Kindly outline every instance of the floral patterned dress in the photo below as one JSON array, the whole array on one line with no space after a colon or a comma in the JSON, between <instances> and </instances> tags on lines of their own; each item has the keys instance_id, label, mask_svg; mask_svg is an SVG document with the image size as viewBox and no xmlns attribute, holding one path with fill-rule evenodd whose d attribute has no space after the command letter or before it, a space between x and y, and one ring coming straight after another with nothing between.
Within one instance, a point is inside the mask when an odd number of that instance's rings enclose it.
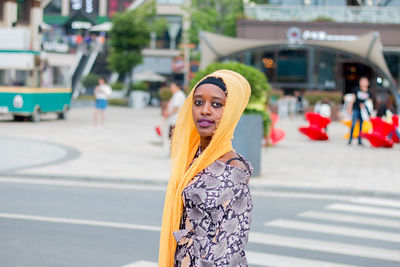
<instances>
[{"instance_id":1,"label":"floral patterned dress","mask_svg":"<svg viewBox=\"0 0 400 267\"><path fill-rule=\"evenodd\" d=\"M248 184L250 176L253 170L249 162L239 155L241 161L245 163L248 169L242 169L217 160L195 176L186 188L182 192L184 207L180 230L173 233L177 243L177 247L175 255L175 266L180 267L233 266L231 267L248 266L244 250L248 240L251 221L251 213L253 205ZM195 158L201 153L199 149Z\"/></svg>"}]
</instances>

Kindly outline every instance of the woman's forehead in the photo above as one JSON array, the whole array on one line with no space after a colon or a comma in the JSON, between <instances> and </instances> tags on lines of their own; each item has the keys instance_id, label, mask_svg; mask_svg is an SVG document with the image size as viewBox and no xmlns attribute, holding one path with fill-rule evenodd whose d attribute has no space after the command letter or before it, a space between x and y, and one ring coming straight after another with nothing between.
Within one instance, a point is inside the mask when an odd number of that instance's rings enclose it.
<instances>
[{"instance_id":1,"label":"woman's forehead","mask_svg":"<svg viewBox=\"0 0 400 267\"><path fill-rule=\"evenodd\" d=\"M195 91L193 95L194 97L199 96L213 96L226 99L226 95L225 93L221 88L216 85L212 84L203 84L201 85L195 89Z\"/></svg>"}]
</instances>

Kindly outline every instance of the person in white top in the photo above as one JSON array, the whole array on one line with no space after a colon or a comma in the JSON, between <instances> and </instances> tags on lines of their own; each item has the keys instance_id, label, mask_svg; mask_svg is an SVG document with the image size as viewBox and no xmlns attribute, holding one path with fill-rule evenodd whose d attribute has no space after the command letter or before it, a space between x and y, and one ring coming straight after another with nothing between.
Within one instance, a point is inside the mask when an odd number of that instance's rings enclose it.
<instances>
[{"instance_id":1,"label":"person in white top","mask_svg":"<svg viewBox=\"0 0 400 267\"><path fill-rule=\"evenodd\" d=\"M112 89L105 81L103 77L98 80L98 84L95 88L94 93L96 99L95 106L94 120L93 122L94 128L97 124L98 117L99 115L97 114L100 114L100 124L104 126L105 116L105 111L107 107L108 103L108 99L111 95L112 91Z\"/></svg>"},{"instance_id":2,"label":"person in white top","mask_svg":"<svg viewBox=\"0 0 400 267\"><path fill-rule=\"evenodd\" d=\"M330 119L331 115L331 107L329 103L329 99L326 98L321 101L322 102L317 102L317 104L315 106L314 111L319 114L323 117L328 118Z\"/></svg>"},{"instance_id":3,"label":"person in white top","mask_svg":"<svg viewBox=\"0 0 400 267\"><path fill-rule=\"evenodd\" d=\"M167 107L164 112L163 116L166 121L166 130L162 131L165 133L168 133L168 135L164 134L164 142L169 144L168 139L171 139L174 128L176 123L179 110L181 108L184 103L186 99L186 95L185 94L175 82L170 83L170 89L173 94L172 98L169 101Z\"/></svg>"}]
</instances>

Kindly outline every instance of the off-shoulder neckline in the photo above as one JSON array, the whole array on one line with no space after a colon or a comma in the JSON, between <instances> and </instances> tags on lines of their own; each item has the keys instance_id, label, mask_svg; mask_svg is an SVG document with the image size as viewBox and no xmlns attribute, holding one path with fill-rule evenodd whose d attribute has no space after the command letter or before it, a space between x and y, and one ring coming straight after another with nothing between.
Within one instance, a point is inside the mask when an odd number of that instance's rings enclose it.
<instances>
[{"instance_id":1,"label":"off-shoulder neckline","mask_svg":"<svg viewBox=\"0 0 400 267\"><path fill-rule=\"evenodd\" d=\"M224 165L227 166L238 169L239 170L247 175L250 175L251 174L250 170L241 168L241 167L236 166L228 164L225 164L227 163L221 160L217 159L216 162L219 162Z\"/></svg>"}]
</instances>

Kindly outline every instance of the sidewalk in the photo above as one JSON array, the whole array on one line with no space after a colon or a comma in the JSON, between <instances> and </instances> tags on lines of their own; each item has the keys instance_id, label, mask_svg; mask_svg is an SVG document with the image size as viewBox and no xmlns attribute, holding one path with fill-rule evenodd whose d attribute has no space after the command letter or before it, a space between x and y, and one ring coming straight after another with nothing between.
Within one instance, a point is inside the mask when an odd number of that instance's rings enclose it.
<instances>
[{"instance_id":1,"label":"sidewalk","mask_svg":"<svg viewBox=\"0 0 400 267\"><path fill-rule=\"evenodd\" d=\"M49 114L39 124L10 122L6 116L0 116L0 145L3 151L0 155L0 173L5 176L7 170L10 175L83 178L118 180L136 180L167 183L169 175L169 166L168 151L162 148L161 140L155 133L154 129L161 119L160 110L156 108L149 108L142 110L136 110L125 108L111 107L107 112L106 124L104 128L95 128L91 127L93 108L79 108L70 110L67 121L57 121L55 115ZM252 179L252 186L258 186L344 190L361 190L395 194L400 194L400 147L396 146L392 149L380 149L372 148L364 141L366 147L360 147L355 144L348 146L343 136L347 131L346 127L337 122L330 124L328 129L330 138L329 142L312 142L298 132L296 128L307 123L300 118L281 120L278 126L286 131L287 135L283 141L274 147L263 149L262 160L262 177Z\"/></svg>"}]
</instances>

